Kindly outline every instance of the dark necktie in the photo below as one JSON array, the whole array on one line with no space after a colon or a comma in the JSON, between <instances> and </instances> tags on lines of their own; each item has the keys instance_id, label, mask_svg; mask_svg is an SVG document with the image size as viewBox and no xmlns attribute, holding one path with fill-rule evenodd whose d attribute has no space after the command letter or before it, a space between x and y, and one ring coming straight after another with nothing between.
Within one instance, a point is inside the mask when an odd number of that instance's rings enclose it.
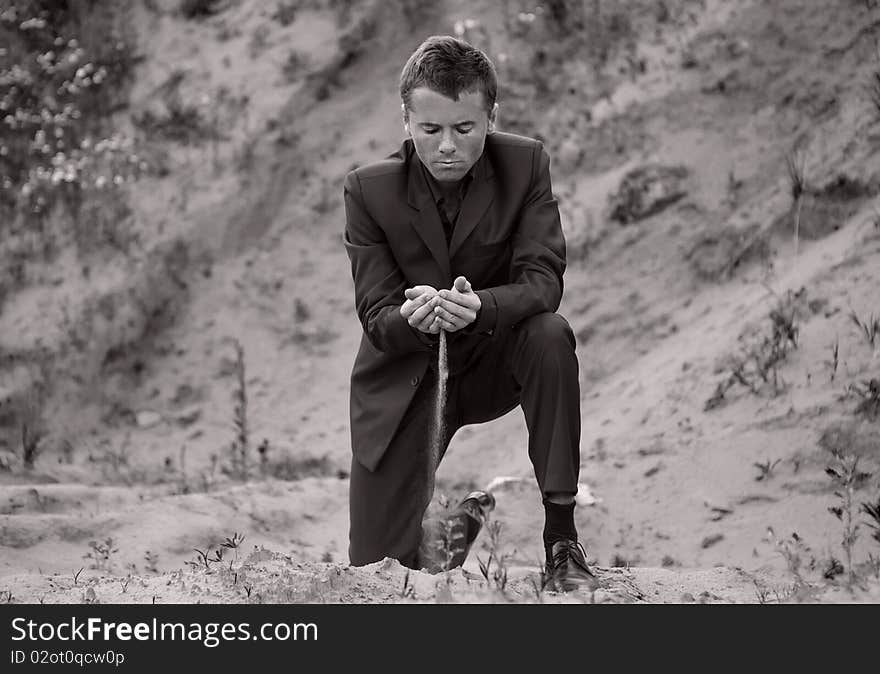
<instances>
[{"instance_id":1,"label":"dark necktie","mask_svg":"<svg viewBox=\"0 0 880 674\"><path fill-rule=\"evenodd\" d=\"M438 200L437 205L440 218L444 228L447 246L450 244L455 224L458 218L461 206L461 200L455 195L450 197L442 197Z\"/></svg>"}]
</instances>

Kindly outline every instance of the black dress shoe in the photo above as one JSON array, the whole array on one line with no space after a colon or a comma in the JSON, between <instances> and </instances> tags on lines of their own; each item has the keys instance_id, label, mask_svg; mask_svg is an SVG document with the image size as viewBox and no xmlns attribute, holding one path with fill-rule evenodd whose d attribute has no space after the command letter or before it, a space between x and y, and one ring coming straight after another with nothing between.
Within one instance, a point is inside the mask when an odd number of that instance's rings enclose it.
<instances>
[{"instance_id":1,"label":"black dress shoe","mask_svg":"<svg viewBox=\"0 0 880 674\"><path fill-rule=\"evenodd\" d=\"M586 556L583 546L576 540L567 539L554 542L547 552L547 560L545 572L545 588L556 592L569 592L584 588L589 589L595 589L598 585L597 578L589 568L586 561Z\"/></svg>"},{"instance_id":2,"label":"black dress shoe","mask_svg":"<svg viewBox=\"0 0 880 674\"><path fill-rule=\"evenodd\" d=\"M429 518L422 522L422 538L418 555L418 565L431 573L437 573L459 567L463 564L481 528L489 514L495 507L495 498L491 493L484 491L474 491L462 500L457 507L448 514L439 518Z\"/></svg>"}]
</instances>

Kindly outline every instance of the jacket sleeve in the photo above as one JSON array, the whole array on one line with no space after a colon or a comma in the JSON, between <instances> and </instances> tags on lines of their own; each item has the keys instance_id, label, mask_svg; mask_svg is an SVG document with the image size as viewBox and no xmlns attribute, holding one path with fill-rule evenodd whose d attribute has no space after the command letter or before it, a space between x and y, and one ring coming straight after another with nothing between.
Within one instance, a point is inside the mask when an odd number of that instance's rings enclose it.
<instances>
[{"instance_id":1,"label":"jacket sleeve","mask_svg":"<svg viewBox=\"0 0 880 674\"><path fill-rule=\"evenodd\" d=\"M390 353L401 353L432 350L434 341L411 326L400 314L400 307L405 299L404 291L409 285L394 257L384 232L367 211L364 205L361 184L356 172L352 171L345 178L343 190L346 222L343 238L345 248L351 262L352 277L354 281L356 310L365 334L372 345L379 351Z\"/></svg>"},{"instance_id":2,"label":"jacket sleeve","mask_svg":"<svg viewBox=\"0 0 880 674\"><path fill-rule=\"evenodd\" d=\"M475 291L481 300L481 308L473 332L488 332L505 331L524 319L541 312L555 312L559 307L563 290L563 275L566 265L566 246L557 203L552 191L550 172L550 157L540 142L535 148L532 160L532 176L512 241L512 254L510 266L510 283Z\"/></svg>"}]
</instances>

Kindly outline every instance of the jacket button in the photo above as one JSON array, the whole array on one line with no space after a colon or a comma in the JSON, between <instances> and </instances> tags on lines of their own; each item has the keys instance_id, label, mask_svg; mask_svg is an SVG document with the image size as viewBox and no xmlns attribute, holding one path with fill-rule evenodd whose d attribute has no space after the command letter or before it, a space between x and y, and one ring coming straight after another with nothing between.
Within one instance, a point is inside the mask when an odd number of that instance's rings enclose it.
<instances>
[{"instance_id":1,"label":"jacket button","mask_svg":"<svg viewBox=\"0 0 880 674\"><path fill-rule=\"evenodd\" d=\"M415 387L416 386L418 385L420 380L418 376L414 376L411 380L411 385Z\"/></svg>"}]
</instances>

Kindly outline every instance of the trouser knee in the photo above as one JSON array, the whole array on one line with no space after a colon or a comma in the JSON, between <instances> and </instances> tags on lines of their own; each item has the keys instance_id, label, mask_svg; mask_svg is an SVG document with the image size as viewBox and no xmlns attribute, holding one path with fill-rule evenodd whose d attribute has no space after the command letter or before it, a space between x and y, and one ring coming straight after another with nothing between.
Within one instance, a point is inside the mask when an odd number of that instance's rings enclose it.
<instances>
[{"instance_id":1,"label":"trouser knee","mask_svg":"<svg viewBox=\"0 0 880 674\"><path fill-rule=\"evenodd\" d=\"M574 349L576 344L573 332L567 320L562 316L553 312L544 312L529 317L518 324L517 329L525 345L531 348L565 348Z\"/></svg>"}]
</instances>

